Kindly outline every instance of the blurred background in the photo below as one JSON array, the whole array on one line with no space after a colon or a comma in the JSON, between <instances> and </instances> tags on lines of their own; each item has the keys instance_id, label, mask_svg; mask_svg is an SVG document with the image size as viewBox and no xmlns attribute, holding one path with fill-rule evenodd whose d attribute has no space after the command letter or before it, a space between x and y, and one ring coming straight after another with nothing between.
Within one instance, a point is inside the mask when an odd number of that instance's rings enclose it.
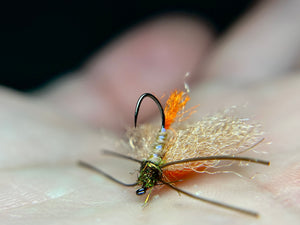
<instances>
[{"instance_id":1,"label":"blurred background","mask_svg":"<svg viewBox=\"0 0 300 225\"><path fill-rule=\"evenodd\" d=\"M136 24L152 17L171 12L177 12L195 15L203 19L213 27L217 35L221 34L257 1L251 0L189 0L181 1L173 0L155 1L74 1L61 0L25 1L18 0L1 3L0 12L0 84L19 90L28 92L44 85L48 82L80 67L89 57L112 39Z\"/></svg>"}]
</instances>

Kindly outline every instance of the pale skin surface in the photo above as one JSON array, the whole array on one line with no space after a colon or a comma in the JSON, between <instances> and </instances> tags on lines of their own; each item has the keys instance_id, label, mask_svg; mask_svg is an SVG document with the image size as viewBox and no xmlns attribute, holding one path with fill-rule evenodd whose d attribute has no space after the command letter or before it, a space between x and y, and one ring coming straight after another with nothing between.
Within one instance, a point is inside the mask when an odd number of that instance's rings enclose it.
<instances>
[{"instance_id":1,"label":"pale skin surface","mask_svg":"<svg viewBox=\"0 0 300 225\"><path fill-rule=\"evenodd\" d=\"M296 224L300 218L300 156L298 135L300 128L300 79L298 71L300 46L299 1L268 1L254 8L218 42L214 41L208 27L191 19L179 17L159 18L151 23L143 24L116 40L92 59L79 71L65 79L38 93L32 98L2 87L0 98L0 184L0 224L141 224L238 224ZM187 71L192 73L191 101L190 106L200 104L196 118L226 106L248 104L248 112L264 124L267 142L272 141L271 145L263 144L257 148L269 154L244 154L270 160L271 166L252 165L246 169L238 170L245 175L260 173L255 179L241 178L231 175L208 175L195 177L177 186L193 193L259 212L261 217L256 219L193 200L166 188L154 192L150 204L145 210L141 206L145 197L136 197L134 187L123 187L87 170L78 167L75 162L81 158L95 163L118 177L129 182L128 173L139 167L138 163L129 164L120 159L104 158L98 151L103 148L113 149L125 126L133 126L133 110L137 99L143 92L151 92L159 96L176 88L182 88L183 76ZM144 103L139 122L144 122L157 115L156 105ZM130 180L134 181L135 175Z\"/></svg>"}]
</instances>

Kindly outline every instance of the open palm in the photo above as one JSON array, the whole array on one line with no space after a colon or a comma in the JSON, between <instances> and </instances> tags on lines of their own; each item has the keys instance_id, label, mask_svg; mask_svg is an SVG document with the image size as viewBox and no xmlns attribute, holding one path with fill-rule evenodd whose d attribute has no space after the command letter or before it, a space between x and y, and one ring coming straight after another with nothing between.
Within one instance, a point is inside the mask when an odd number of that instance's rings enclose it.
<instances>
[{"instance_id":1,"label":"open palm","mask_svg":"<svg viewBox=\"0 0 300 225\"><path fill-rule=\"evenodd\" d=\"M223 39L215 44L210 29L194 19L175 15L160 18L142 25L119 38L92 59L80 70L31 96L26 96L1 87L0 104L0 162L1 167L0 216L0 224L153 224L158 222L162 224L227 224L255 223L260 224L294 224L299 221L300 177L298 133L300 127L299 108L300 82L299 72L285 75L298 61L300 29L298 25L299 15L293 9L300 7L297 1L290 1L282 6L279 2L261 4L236 25ZM146 208L141 207L144 200L136 196L134 188L120 186L103 177L77 166L77 159L88 159L109 170L121 179L130 177L129 172L139 169L137 164L130 165L120 159L105 158L99 153L99 149L115 149L125 126L133 126L133 112L137 97L144 92L151 92L159 96L167 94L173 89L182 87L184 74L191 71L191 105L201 104L195 118L199 118L203 115L227 106L247 104L249 113L264 124L267 141L273 141L271 145L263 144L257 148L269 154L257 156L271 161L271 166L251 165L244 172L251 175L258 173L254 179L240 178L230 174L206 175L196 176L179 185L182 188L206 197L257 211L262 215L258 220L194 200L163 187L154 193L150 203ZM155 114L157 109L151 104L144 104L140 119L145 121ZM283 26L289 23L289 29Z\"/></svg>"}]
</instances>

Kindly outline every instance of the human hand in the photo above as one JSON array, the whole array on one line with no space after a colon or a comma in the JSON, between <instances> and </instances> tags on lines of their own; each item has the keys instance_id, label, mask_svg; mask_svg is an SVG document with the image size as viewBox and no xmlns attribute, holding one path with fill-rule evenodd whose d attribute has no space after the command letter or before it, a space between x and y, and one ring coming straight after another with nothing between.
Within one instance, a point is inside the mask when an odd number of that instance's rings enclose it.
<instances>
[{"instance_id":1,"label":"human hand","mask_svg":"<svg viewBox=\"0 0 300 225\"><path fill-rule=\"evenodd\" d=\"M299 179L299 151L297 152L297 132L299 128L299 106L298 101L300 80L297 74L278 77L287 73L287 68L298 60L295 54L299 42L297 38L288 41L276 35L278 48L289 48L279 51L285 53L268 55L273 46L264 46L265 41L269 34L268 30L255 36L261 42L248 42L249 34L263 24L267 28L282 28L282 24L272 20L272 16L281 9L289 6L296 9L291 0L289 4L271 3L259 7L249 14L247 18L234 28L219 46L214 45L212 36L207 27L198 22L184 18L160 18L126 34L93 59L79 71L45 90L41 90L35 97L23 96L3 88L1 92L1 148L1 207L0 220L2 224L88 224L120 222L124 224L156 223L189 224L198 222L218 224L220 220L224 223L237 223L280 224L284 222L295 223L299 217L299 189L296 184ZM180 186L194 193L201 191L201 195L260 212L262 218L254 219L202 203L170 191L161 190L155 193L160 195L159 199L153 198L146 210L141 207L143 200L135 196L135 189L122 187L97 174L79 168L75 163L78 159L84 158L99 161L99 165L110 169L112 174L116 174L122 179L127 173L132 171L132 167L112 159L102 158L98 150L104 148L114 148L114 142L119 140L119 136L106 130L122 131L125 126L132 125L134 106L139 95L144 92L151 92L159 96L175 88L180 88L183 82L183 76L189 70L192 75L192 105L200 104L199 114L208 113L223 107L248 102L250 111L255 114L258 120L264 123L268 138L272 139L273 145L264 145L258 148L269 153L263 157L271 161L271 167L267 168L257 165L248 168L249 174L257 172L263 174L252 180L242 179L228 175L198 176ZM156 106L144 104L141 116L145 115L144 121L156 112ZM291 27L297 22L297 16L286 9L282 18L288 20ZM263 54L269 62L259 66L255 59ZM283 38L292 37L288 30L283 30ZM231 55L245 52L246 58ZM237 67L228 62L224 62L224 58L233 61ZM293 35L299 34L299 30L294 26ZM101 131L95 129L98 125L107 129ZM252 44L252 48L245 50L247 44ZM232 75L230 80L223 75Z\"/></svg>"}]
</instances>

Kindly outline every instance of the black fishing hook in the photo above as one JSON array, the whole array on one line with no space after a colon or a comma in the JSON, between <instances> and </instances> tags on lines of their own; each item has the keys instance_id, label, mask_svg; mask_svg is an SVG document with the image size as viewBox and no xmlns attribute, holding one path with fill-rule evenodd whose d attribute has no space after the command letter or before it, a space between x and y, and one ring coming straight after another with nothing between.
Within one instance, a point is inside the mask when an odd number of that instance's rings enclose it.
<instances>
[{"instance_id":1,"label":"black fishing hook","mask_svg":"<svg viewBox=\"0 0 300 225\"><path fill-rule=\"evenodd\" d=\"M160 102L159 101L153 94L149 93L145 93L141 95L137 102L135 110L134 123L136 128L137 123L137 119L140 106L144 98L149 97L156 103L160 111L162 120L162 128L165 128L165 116L163 108Z\"/></svg>"}]
</instances>

